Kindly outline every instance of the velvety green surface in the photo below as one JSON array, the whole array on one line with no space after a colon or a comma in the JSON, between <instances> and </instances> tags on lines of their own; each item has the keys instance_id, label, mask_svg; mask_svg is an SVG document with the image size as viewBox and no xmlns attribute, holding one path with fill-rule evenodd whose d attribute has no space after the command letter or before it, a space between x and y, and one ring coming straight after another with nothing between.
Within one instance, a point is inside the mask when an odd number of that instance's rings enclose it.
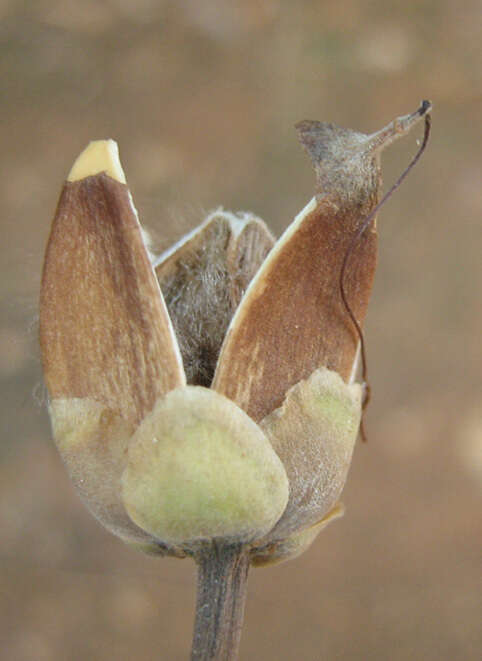
<instances>
[{"instance_id":1,"label":"velvety green surface","mask_svg":"<svg viewBox=\"0 0 482 661\"><path fill-rule=\"evenodd\" d=\"M214 537L222 537L237 541L250 541L262 536L272 528L283 512L287 503L289 486L283 465L259 427L231 401L213 391L199 387L186 387L174 390L158 401L152 412L141 424L129 445L127 466L122 478L124 503L130 516L140 527L166 543L188 547L196 542Z\"/></svg>"}]
</instances>

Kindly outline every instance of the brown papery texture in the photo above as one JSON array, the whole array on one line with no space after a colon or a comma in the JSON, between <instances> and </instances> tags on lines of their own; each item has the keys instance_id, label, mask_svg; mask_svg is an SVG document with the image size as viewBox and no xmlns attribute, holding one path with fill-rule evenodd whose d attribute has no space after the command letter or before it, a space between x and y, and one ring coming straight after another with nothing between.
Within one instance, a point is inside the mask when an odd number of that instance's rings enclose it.
<instances>
[{"instance_id":1,"label":"brown papery texture","mask_svg":"<svg viewBox=\"0 0 482 661\"><path fill-rule=\"evenodd\" d=\"M365 214L358 208L340 210L323 197L304 217L295 231L282 237L248 291L238 314L234 319L222 352L213 387L237 403L257 422L281 404L288 389L323 366L338 372L347 382L350 377L358 343L356 332L340 297L339 276L344 255ZM373 226L364 233L351 256L344 282L348 301L357 319L363 324L376 267L377 235Z\"/></svg>"},{"instance_id":2,"label":"brown papery texture","mask_svg":"<svg viewBox=\"0 0 482 661\"><path fill-rule=\"evenodd\" d=\"M186 237L164 256L160 257L156 266L156 272L180 346L187 380L192 385L210 386L224 337L232 317L247 287L274 244L274 239L263 221L248 213L235 214L221 210L214 213L194 232Z\"/></svg>"},{"instance_id":3,"label":"brown papery texture","mask_svg":"<svg viewBox=\"0 0 482 661\"><path fill-rule=\"evenodd\" d=\"M193 562L155 561L126 548L83 510L53 446L48 412L37 404L43 397L35 322L44 249L62 184L74 156L92 139L110 136L119 143L121 160L142 222L153 236L153 251L165 249L217 207L249 209L264 218L278 238L313 194L313 172L291 126L303 118L318 119L370 133L416 106L425 95L434 101L433 138L419 165L378 214L379 262L364 329L372 396L365 420L369 443L357 446L343 498L347 516L324 529L309 551L291 563L250 573L247 619L242 636L240 661L468 661L482 658L480 615L480 508L482 417L482 307L479 303L482 278L482 166L480 142L482 67L480 2L444 0L405 3L353 0L167 2L81 1L0 2L2 91L0 102L1 221L0 374L2 381L0 452L0 627L1 655L7 661L82 660L186 661L190 654L195 579ZM385 191L414 156L423 125L383 155Z\"/></svg>"},{"instance_id":4,"label":"brown papery texture","mask_svg":"<svg viewBox=\"0 0 482 661\"><path fill-rule=\"evenodd\" d=\"M169 390L183 384L184 377L166 309L143 242L137 217L125 185L102 173L76 182L66 182L59 201L48 244L43 274L40 307L40 339L45 380L51 398L88 398L93 399L120 413L128 422L136 424L150 411L156 399Z\"/></svg>"}]
</instances>

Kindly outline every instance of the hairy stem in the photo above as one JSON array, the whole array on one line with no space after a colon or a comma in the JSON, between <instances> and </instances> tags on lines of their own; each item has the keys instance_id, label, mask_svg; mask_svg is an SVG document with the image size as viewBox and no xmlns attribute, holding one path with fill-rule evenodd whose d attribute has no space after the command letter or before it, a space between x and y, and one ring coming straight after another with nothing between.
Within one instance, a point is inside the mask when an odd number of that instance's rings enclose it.
<instances>
[{"instance_id":1,"label":"hairy stem","mask_svg":"<svg viewBox=\"0 0 482 661\"><path fill-rule=\"evenodd\" d=\"M191 661L235 661L237 658L244 613L244 608L247 589L247 579L250 560L248 551L244 545L228 545L214 542L197 554L195 558L198 565L198 577L196 610Z\"/></svg>"}]
</instances>

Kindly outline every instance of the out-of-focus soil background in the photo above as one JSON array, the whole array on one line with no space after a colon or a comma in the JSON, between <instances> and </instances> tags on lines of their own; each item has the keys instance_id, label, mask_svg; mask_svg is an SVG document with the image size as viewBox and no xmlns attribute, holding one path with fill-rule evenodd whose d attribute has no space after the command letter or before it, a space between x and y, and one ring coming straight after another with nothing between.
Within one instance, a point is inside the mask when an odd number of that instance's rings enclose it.
<instances>
[{"instance_id":1,"label":"out-of-focus soil background","mask_svg":"<svg viewBox=\"0 0 482 661\"><path fill-rule=\"evenodd\" d=\"M0 0L1 180L0 377L2 381L0 468L0 650L5 661L122 660L185 660L189 653L194 605L195 571L191 561L157 560L133 552L103 530L80 504L51 441L37 345L37 301L43 252L61 184L75 157L91 138L117 138L123 163L139 212L159 247L165 247L217 206L255 211L280 233L314 193L310 162L297 143L293 123L304 118L327 120L368 132L417 107L423 97L434 101L432 141L422 161L380 214L380 263L366 330L373 398L367 417L368 445L358 444L343 499L348 509L344 519L328 528L300 560L252 573L240 658L267 661L311 660L474 661L482 656L480 576L482 452L481 352L482 312L480 301L482 228L481 93L481 53L482 15L480 2L443 0L395 1L181 0L171 3L160 0ZM420 131L392 147L384 157L385 182L392 182L415 152Z\"/></svg>"}]
</instances>

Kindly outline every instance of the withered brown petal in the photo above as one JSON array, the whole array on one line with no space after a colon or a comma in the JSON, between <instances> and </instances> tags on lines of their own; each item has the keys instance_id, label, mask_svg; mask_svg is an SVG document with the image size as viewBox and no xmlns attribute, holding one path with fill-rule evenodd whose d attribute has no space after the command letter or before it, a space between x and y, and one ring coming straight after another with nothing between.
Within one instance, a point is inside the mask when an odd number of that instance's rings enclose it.
<instances>
[{"instance_id":1,"label":"withered brown petal","mask_svg":"<svg viewBox=\"0 0 482 661\"><path fill-rule=\"evenodd\" d=\"M288 389L323 365L338 372L348 381L357 349L357 336L340 297L338 281L344 255L361 220L358 207L341 211L334 207L328 198L317 202L314 198L297 217L275 246L251 284L233 319L223 346L213 384L215 389L232 399L257 422L281 404ZM346 273L345 288L351 307L360 323L364 319L375 270L377 240L376 231L372 227L363 237L354 251Z\"/></svg>"},{"instance_id":2,"label":"withered brown petal","mask_svg":"<svg viewBox=\"0 0 482 661\"><path fill-rule=\"evenodd\" d=\"M180 346L188 383L195 385L210 386L219 354L229 323L244 292L274 243L274 239L264 223L259 218L247 213L236 214L217 209L204 222L156 260L156 272Z\"/></svg>"},{"instance_id":3,"label":"withered brown petal","mask_svg":"<svg viewBox=\"0 0 482 661\"><path fill-rule=\"evenodd\" d=\"M138 220L119 162L115 162L116 147L112 140L91 144L79 158L63 188L53 223L45 257L40 300L40 339L45 380L51 399L86 398L96 401L117 412L130 424L137 425L152 408L157 398L185 382L178 347L161 293L144 245Z\"/></svg>"}]
</instances>

